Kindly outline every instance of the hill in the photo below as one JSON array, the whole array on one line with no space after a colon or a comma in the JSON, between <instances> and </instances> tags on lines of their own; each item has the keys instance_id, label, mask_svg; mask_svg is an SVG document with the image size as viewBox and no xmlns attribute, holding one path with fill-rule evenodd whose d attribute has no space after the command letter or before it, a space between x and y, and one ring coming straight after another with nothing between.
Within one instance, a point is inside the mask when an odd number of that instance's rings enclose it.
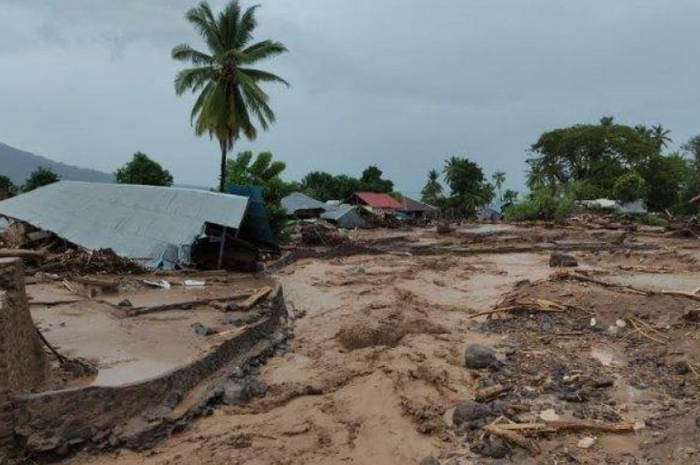
<instances>
[{"instance_id":1,"label":"hill","mask_svg":"<svg viewBox=\"0 0 700 465\"><path fill-rule=\"evenodd\" d=\"M14 184L18 185L22 185L33 171L40 166L51 169L63 179L68 180L100 182L113 182L113 175L95 170L82 168L54 161L47 158L17 149L0 142L0 174L10 177Z\"/></svg>"}]
</instances>

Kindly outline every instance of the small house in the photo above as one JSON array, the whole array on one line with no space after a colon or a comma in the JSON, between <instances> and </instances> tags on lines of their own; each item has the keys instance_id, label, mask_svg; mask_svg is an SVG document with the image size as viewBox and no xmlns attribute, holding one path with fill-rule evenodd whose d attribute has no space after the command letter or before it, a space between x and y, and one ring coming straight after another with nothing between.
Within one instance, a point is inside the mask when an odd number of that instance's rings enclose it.
<instances>
[{"instance_id":1,"label":"small house","mask_svg":"<svg viewBox=\"0 0 700 465\"><path fill-rule=\"evenodd\" d=\"M407 197L404 197L401 201L402 207L399 211L411 220L420 220L430 218L432 218L440 209L424 203Z\"/></svg>"},{"instance_id":2,"label":"small house","mask_svg":"<svg viewBox=\"0 0 700 465\"><path fill-rule=\"evenodd\" d=\"M393 215L400 211L402 207L401 203L400 203L390 195L386 193L356 192L347 199L346 203L352 205L363 207L376 215L381 216Z\"/></svg>"},{"instance_id":3,"label":"small house","mask_svg":"<svg viewBox=\"0 0 700 465\"><path fill-rule=\"evenodd\" d=\"M325 212L332 208L330 206L299 192L295 192L285 197L281 200L281 204L287 215L300 219L318 218Z\"/></svg>"}]
</instances>

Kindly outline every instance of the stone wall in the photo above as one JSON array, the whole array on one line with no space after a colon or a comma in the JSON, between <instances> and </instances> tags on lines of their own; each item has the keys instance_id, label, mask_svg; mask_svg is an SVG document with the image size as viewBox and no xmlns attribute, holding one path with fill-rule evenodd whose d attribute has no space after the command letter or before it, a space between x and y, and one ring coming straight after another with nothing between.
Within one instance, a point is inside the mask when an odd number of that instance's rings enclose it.
<instances>
[{"instance_id":1,"label":"stone wall","mask_svg":"<svg viewBox=\"0 0 700 465\"><path fill-rule=\"evenodd\" d=\"M13 444L15 415L13 399L17 394L30 392L45 382L47 374L47 362L45 353L29 311L24 282L22 261L17 259L0 259L0 449L5 449Z\"/></svg>"},{"instance_id":2,"label":"stone wall","mask_svg":"<svg viewBox=\"0 0 700 465\"><path fill-rule=\"evenodd\" d=\"M250 326L241 334L225 341L198 360L152 379L117 387L94 386L23 396L16 399L17 413L16 433L28 451L43 453L55 452L66 453L68 446L77 447L91 443L98 444L107 440L118 444L121 436L135 433L132 429L147 428L149 422L154 423L167 416L181 403L192 389L248 351L275 332L287 314L281 287L277 285L270 297L257 308L266 315L261 320Z\"/></svg>"}]
</instances>

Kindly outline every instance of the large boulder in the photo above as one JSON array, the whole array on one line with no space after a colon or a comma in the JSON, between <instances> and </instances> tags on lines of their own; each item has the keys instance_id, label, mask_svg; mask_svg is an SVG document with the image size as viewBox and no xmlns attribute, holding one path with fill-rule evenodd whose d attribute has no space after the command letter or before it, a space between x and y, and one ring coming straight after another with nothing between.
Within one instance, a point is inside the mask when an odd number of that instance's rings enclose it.
<instances>
[{"instance_id":1,"label":"large boulder","mask_svg":"<svg viewBox=\"0 0 700 465\"><path fill-rule=\"evenodd\" d=\"M550 267L576 267L579 265L575 257L569 254L560 251L556 251L551 254L549 263Z\"/></svg>"},{"instance_id":2,"label":"large boulder","mask_svg":"<svg viewBox=\"0 0 700 465\"><path fill-rule=\"evenodd\" d=\"M496 353L492 348L478 344L471 344L465 351L464 362L466 368L475 369L498 368L500 364L496 357Z\"/></svg>"},{"instance_id":3,"label":"large boulder","mask_svg":"<svg viewBox=\"0 0 700 465\"><path fill-rule=\"evenodd\" d=\"M491 410L487 405L471 400L464 400L457 405L453 413L452 420L454 426L457 427L465 423L480 420L487 417L491 414Z\"/></svg>"}]
</instances>

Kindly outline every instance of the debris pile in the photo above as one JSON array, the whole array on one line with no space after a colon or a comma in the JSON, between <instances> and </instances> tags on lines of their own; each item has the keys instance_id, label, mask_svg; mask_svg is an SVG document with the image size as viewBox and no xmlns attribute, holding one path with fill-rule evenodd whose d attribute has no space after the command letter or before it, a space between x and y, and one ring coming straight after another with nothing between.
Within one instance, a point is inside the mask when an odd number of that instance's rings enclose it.
<instances>
[{"instance_id":1,"label":"debris pile","mask_svg":"<svg viewBox=\"0 0 700 465\"><path fill-rule=\"evenodd\" d=\"M302 244L313 246L330 246L339 245L348 242L348 237L340 233L340 231L335 226L322 222L312 223L304 224L301 229Z\"/></svg>"}]
</instances>

